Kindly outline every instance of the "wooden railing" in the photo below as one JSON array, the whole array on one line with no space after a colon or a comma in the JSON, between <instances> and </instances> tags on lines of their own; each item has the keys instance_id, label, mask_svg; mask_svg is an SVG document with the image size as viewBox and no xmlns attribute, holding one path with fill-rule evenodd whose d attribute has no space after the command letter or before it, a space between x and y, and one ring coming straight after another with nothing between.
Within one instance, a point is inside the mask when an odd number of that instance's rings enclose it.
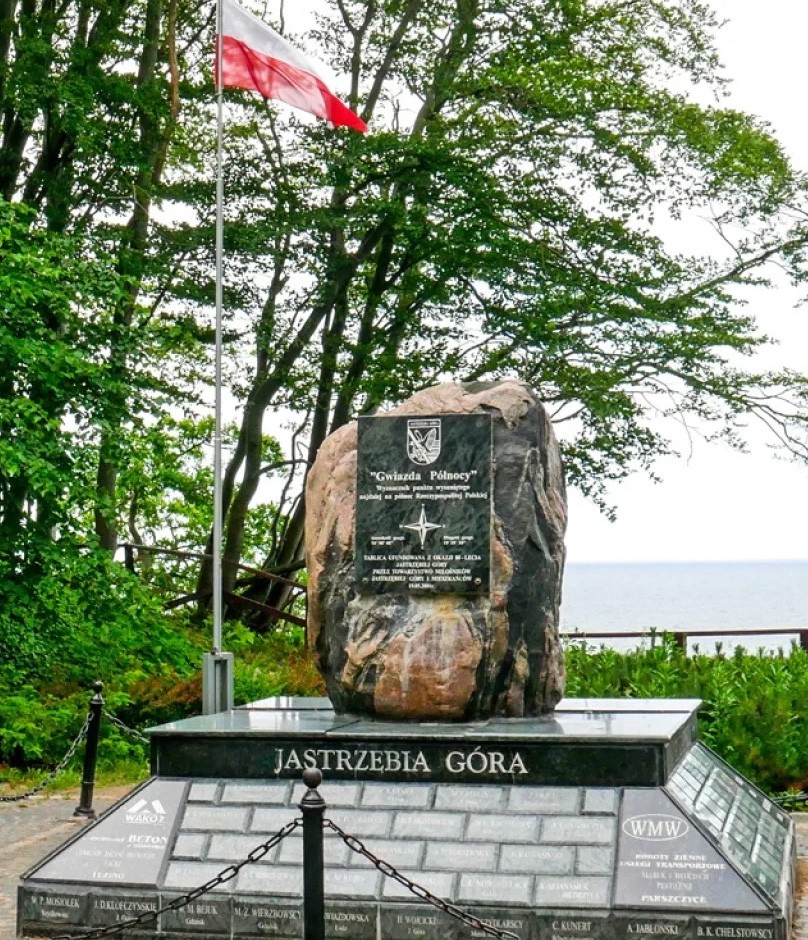
<instances>
[{"instance_id":1,"label":"wooden railing","mask_svg":"<svg viewBox=\"0 0 808 940\"><path fill-rule=\"evenodd\" d=\"M695 637L729 637L741 640L745 637L754 636L795 636L801 649L808 650L808 628L773 628L751 628L747 631L714 629L668 630L621 631L590 632L581 630L565 631L561 635L564 640L583 640L590 643L611 639L650 639L652 644L657 640L665 636L671 637L682 650L686 652L688 639Z\"/></svg>"}]
</instances>

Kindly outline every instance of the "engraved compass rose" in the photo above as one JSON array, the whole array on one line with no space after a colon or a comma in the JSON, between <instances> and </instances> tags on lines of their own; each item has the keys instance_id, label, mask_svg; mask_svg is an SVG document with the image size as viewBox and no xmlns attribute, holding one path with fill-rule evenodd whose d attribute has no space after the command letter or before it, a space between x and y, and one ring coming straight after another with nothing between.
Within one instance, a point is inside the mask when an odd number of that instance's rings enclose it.
<instances>
[{"instance_id":1,"label":"engraved compass rose","mask_svg":"<svg viewBox=\"0 0 808 940\"><path fill-rule=\"evenodd\" d=\"M410 524L401 524L401 528L414 531L419 535L420 541L420 547L423 549L426 536L431 530L443 528L441 524L432 523L427 521L425 508L422 503L418 522Z\"/></svg>"}]
</instances>

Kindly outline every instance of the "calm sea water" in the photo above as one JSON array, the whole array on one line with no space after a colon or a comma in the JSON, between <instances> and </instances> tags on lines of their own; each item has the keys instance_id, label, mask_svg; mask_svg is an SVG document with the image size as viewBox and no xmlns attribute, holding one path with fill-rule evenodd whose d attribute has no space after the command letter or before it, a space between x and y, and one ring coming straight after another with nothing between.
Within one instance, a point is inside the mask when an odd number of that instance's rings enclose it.
<instances>
[{"instance_id":1,"label":"calm sea water","mask_svg":"<svg viewBox=\"0 0 808 940\"><path fill-rule=\"evenodd\" d=\"M808 562L790 562L611 564L571 564L566 567L561 612L561 631L568 633L578 630L591 636L606 631L640 631L650 629L684 631L698 629L737 630L745 635L739 644L754 650L761 646L767 649L789 648L794 634L787 631L808 627ZM699 637L692 640L703 652L712 652L718 639L728 652L736 643L725 637ZM784 632L782 637L763 636L754 632L763 628L781 628ZM610 639L607 644L616 648L636 647L636 642Z\"/></svg>"}]
</instances>

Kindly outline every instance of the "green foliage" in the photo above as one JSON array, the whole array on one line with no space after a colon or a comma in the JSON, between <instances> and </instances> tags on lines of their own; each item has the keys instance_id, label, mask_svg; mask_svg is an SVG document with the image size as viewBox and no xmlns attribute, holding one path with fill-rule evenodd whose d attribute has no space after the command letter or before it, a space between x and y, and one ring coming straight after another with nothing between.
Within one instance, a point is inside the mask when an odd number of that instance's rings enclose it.
<instances>
[{"instance_id":1,"label":"green foliage","mask_svg":"<svg viewBox=\"0 0 808 940\"><path fill-rule=\"evenodd\" d=\"M732 656L686 655L669 635L647 648L625 654L603 648L596 650L583 644L571 644L566 651L567 681L566 694L571 697L695 698L703 701L699 714L700 738L736 769L771 794L789 789L808 790L808 669L808 651L794 647L788 655L759 652L756 656L737 648Z\"/></svg>"}]
</instances>

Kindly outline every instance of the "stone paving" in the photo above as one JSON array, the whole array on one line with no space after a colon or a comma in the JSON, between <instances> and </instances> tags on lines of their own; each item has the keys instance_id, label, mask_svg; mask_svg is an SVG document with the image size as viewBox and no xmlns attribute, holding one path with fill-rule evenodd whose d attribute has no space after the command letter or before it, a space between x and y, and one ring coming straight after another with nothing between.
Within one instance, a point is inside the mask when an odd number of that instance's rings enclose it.
<instances>
[{"instance_id":1,"label":"stone paving","mask_svg":"<svg viewBox=\"0 0 808 940\"><path fill-rule=\"evenodd\" d=\"M86 822L72 815L78 800L78 791L68 791L55 796L39 797L20 804L0 804L0 940L11 940L15 937L17 881L22 874L76 832ZM797 824L798 879L793 940L808 940L808 813L795 816ZM94 807L100 812L124 796L128 791L127 786L99 789L94 800Z\"/></svg>"},{"instance_id":2,"label":"stone paving","mask_svg":"<svg viewBox=\"0 0 808 940\"><path fill-rule=\"evenodd\" d=\"M87 821L80 817L74 817L73 812L80 801L78 789L51 796L39 797L20 803L0 803L0 940L12 940L16 934L16 906L17 884L21 875L74 834ZM99 813L123 797L132 788L121 786L96 790L93 806Z\"/></svg>"}]
</instances>

